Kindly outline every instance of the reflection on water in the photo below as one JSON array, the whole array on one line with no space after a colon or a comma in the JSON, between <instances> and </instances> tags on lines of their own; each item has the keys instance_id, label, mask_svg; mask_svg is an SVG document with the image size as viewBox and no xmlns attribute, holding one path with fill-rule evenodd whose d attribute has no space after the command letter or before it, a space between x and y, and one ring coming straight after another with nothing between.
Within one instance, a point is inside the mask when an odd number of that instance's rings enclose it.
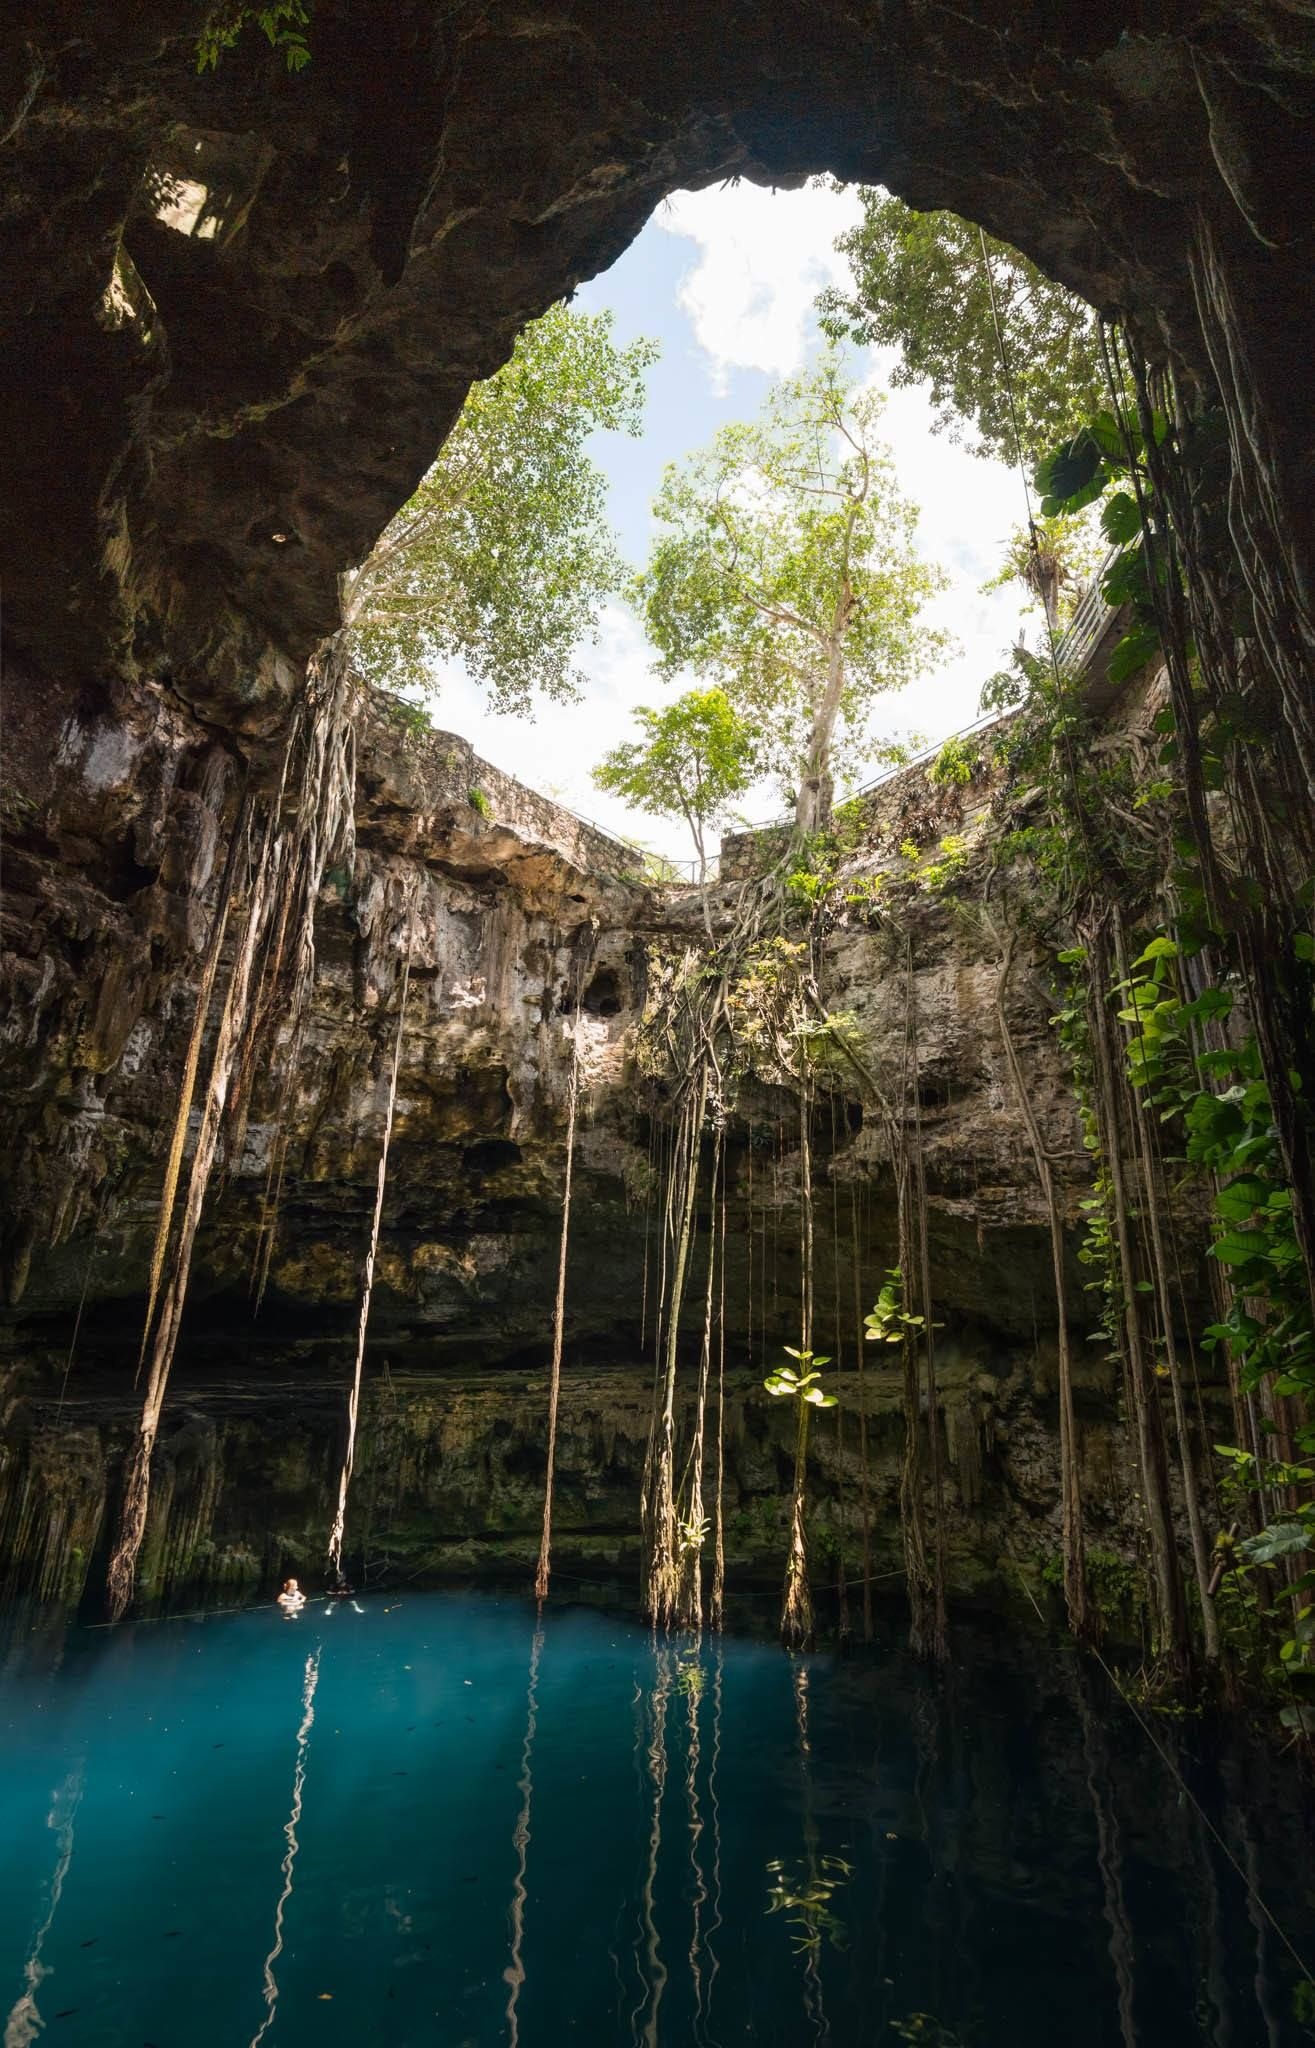
<instances>
[{"instance_id":1,"label":"reflection on water","mask_svg":"<svg viewBox=\"0 0 1315 2048\"><path fill-rule=\"evenodd\" d=\"M0 1678L0 1996L5 2048L55 2041L106 2048L357 2048L541 2048L735 2048L739 2042L857 2048L909 2041L927 2048L1280 2048L1311 2039L1306 1987L1283 1942L1315 1949L1306 1873L1307 1827L1290 1758L1213 1746L1200 1729L1156 1728L1159 1757L1097 1672L991 1630L961 1631L957 1669L938 1677L890 1646L851 1660L794 1659L756 1641L656 1642L625 1619L580 1608L535 1614L515 1598L426 1595L286 1623L270 1612L131 1626L116 1633L13 1631Z\"/></svg>"},{"instance_id":2,"label":"reflection on water","mask_svg":"<svg viewBox=\"0 0 1315 2048\"><path fill-rule=\"evenodd\" d=\"M302 1696L302 1719L297 1733L294 1771L289 1816L284 1828L286 1847L281 1866L282 1887L275 1910L273 1944L265 1960L263 1976L266 2014L252 2040L251 2048L256 2048L274 2020L278 1994L274 1965L283 1952L285 1910L292 1893L295 1865L299 1847L297 1828L301 1817L307 1750L314 1719L314 1698L318 1682L321 1651L319 1645L306 1659Z\"/></svg>"},{"instance_id":3,"label":"reflection on water","mask_svg":"<svg viewBox=\"0 0 1315 2048\"><path fill-rule=\"evenodd\" d=\"M74 1841L74 1823L83 1788L83 1765L79 1762L55 1791L45 1825L54 1831L57 1853L53 1872L45 1892L43 1916L36 1927L23 1967L23 1988L8 2015L4 2037L4 2048L29 2048L44 2027L36 1996L51 1969L42 1959L43 1948L55 1920L72 1857Z\"/></svg>"}]
</instances>

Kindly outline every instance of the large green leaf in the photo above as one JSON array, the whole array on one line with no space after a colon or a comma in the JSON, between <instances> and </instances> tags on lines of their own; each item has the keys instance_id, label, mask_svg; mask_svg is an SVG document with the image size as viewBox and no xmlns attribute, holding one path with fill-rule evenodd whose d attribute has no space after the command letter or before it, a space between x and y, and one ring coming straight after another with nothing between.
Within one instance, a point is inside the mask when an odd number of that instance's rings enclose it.
<instances>
[{"instance_id":1,"label":"large green leaf","mask_svg":"<svg viewBox=\"0 0 1315 2048\"><path fill-rule=\"evenodd\" d=\"M1107 500L1101 512L1101 527L1112 544L1125 545L1139 538L1141 534L1141 514L1135 498L1127 491L1120 491Z\"/></svg>"},{"instance_id":2,"label":"large green leaf","mask_svg":"<svg viewBox=\"0 0 1315 2048\"><path fill-rule=\"evenodd\" d=\"M1310 1545L1312 1532L1303 1522L1270 1524L1256 1535L1238 1543L1238 1552L1249 1564L1265 1564L1306 1550Z\"/></svg>"},{"instance_id":3,"label":"large green leaf","mask_svg":"<svg viewBox=\"0 0 1315 2048\"><path fill-rule=\"evenodd\" d=\"M1148 664L1159 653L1160 645L1158 633L1150 624L1139 623L1118 643L1111 656L1107 673L1111 683L1117 684L1127 680Z\"/></svg>"},{"instance_id":4,"label":"large green leaf","mask_svg":"<svg viewBox=\"0 0 1315 2048\"><path fill-rule=\"evenodd\" d=\"M1078 510L1094 501L1104 487L1107 477L1104 454L1093 434L1085 427L1037 466L1035 485L1042 496L1042 512L1045 517Z\"/></svg>"}]
</instances>

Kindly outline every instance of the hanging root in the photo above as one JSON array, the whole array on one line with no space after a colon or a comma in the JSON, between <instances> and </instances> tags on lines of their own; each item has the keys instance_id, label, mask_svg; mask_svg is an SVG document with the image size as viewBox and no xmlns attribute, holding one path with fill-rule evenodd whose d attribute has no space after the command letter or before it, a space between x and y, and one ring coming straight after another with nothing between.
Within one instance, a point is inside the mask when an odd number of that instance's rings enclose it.
<instances>
[{"instance_id":1,"label":"hanging root","mask_svg":"<svg viewBox=\"0 0 1315 2048\"><path fill-rule=\"evenodd\" d=\"M545 1488L542 1531L535 1583L535 1598L540 1604L548 1598L549 1584L555 1461L562 1356L573 1167L580 1076L579 1015L577 1007L572 1033L572 1054L568 1100L568 1123L552 1355L550 1377Z\"/></svg>"},{"instance_id":2,"label":"hanging root","mask_svg":"<svg viewBox=\"0 0 1315 2048\"><path fill-rule=\"evenodd\" d=\"M798 1412L790 1532L782 1606L780 1633L783 1646L792 1651L811 1650L815 1637L815 1618L809 1582L806 1531L806 1482L810 1409L804 1401L796 1401Z\"/></svg>"},{"instance_id":3,"label":"hanging root","mask_svg":"<svg viewBox=\"0 0 1315 2048\"><path fill-rule=\"evenodd\" d=\"M1065 1598L1071 1631L1081 1640L1092 1639L1099 1633L1099 1615L1088 1596L1070 1345L1063 1227L1049 1158L1045 1151L1008 1020L1006 996L1016 943L1011 936L1003 952L996 994L996 1010L1002 1041L1032 1153L1047 1214L1056 1302L1062 1517L1062 1554Z\"/></svg>"},{"instance_id":4,"label":"hanging root","mask_svg":"<svg viewBox=\"0 0 1315 2048\"><path fill-rule=\"evenodd\" d=\"M327 1546L328 1566L337 1581L342 1581L342 1556L349 1491L353 1472L366 1339L395 1108L398 1078L408 996L412 939L409 931L401 979L397 1026L394 1040L369 1244L364 1269L353 1378L348 1405L347 1438L340 1475L337 1504Z\"/></svg>"},{"instance_id":5,"label":"hanging root","mask_svg":"<svg viewBox=\"0 0 1315 2048\"><path fill-rule=\"evenodd\" d=\"M299 908L298 931L302 958L290 1001L294 1042L298 1044L314 970L313 912L325 863L350 837L353 772L345 653L332 641L311 668L273 795L266 801L247 887L245 928L235 954L217 1032L185 1202L171 1241L172 1212L208 1007L234 888L235 865L253 814L244 797L233 832L202 981L171 1143L151 1274L142 1358L150 1361L143 1405L125 1471L121 1505L107 1573L107 1606L111 1620L121 1619L132 1598L138 1556L146 1528L152 1456L182 1318L194 1245L234 1088L241 1098L244 1078L269 1054L259 1027L265 972L255 973L262 950L268 962L271 936L286 923L291 891ZM236 1137L229 1136L229 1158L236 1156L243 1112L239 1109ZM289 796L292 823L283 816Z\"/></svg>"}]
</instances>

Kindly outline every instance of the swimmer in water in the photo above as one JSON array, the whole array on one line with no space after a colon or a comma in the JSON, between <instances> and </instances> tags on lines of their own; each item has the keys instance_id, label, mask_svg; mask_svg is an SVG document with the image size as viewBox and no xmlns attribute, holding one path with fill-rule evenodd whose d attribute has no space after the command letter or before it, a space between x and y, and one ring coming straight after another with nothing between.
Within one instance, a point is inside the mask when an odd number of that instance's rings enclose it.
<instances>
[{"instance_id":1,"label":"swimmer in water","mask_svg":"<svg viewBox=\"0 0 1315 2048\"><path fill-rule=\"evenodd\" d=\"M277 1599L277 1604L287 1613L297 1613L305 1604L305 1596L300 1589L295 1578L287 1578Z\"/></svg>"}]
</instances>

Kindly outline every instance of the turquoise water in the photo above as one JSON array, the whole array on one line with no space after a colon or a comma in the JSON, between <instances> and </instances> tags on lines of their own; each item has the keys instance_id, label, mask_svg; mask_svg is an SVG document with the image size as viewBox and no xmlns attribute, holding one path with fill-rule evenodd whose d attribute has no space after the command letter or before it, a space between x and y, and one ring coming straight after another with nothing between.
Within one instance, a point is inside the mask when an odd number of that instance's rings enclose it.
<instances>
[{"instance_id":1,"label":"turquoise water","mask_svg":"<svg viewBox=\"0 0 1315 2048\"><path fill-rule=\"evenodd\" d=\"M510 1595L408 1594L286 1620L270 1610L61 1633L15 1623L0 1684L0 2013L5 2048L49 2042L112 2048L307 2048L593 2044L962 2044L962 2048L1215 2042L1237 2048L1308 2038L1292 2016L1295 1970L1231 1861L1311 1928L1302 1893L1302 1821L1289 1796L1253 1825L1225 1817L1225 1792L1244 1768L1253 1805L1267 1796L1252 1760L1179 1756L1202 1809L1185 1800L1118 1700L1080 1680L1074 1662L983 1631L959 1639L960 1669L947 1681L918 1670L893 1646L847 1659L787 1660L773 1644L735 1639L683 1651L659 1646L627 1618L583 1607L552 1609L538 1632L531 1607Z\"/></svg>"}]
</instances>

